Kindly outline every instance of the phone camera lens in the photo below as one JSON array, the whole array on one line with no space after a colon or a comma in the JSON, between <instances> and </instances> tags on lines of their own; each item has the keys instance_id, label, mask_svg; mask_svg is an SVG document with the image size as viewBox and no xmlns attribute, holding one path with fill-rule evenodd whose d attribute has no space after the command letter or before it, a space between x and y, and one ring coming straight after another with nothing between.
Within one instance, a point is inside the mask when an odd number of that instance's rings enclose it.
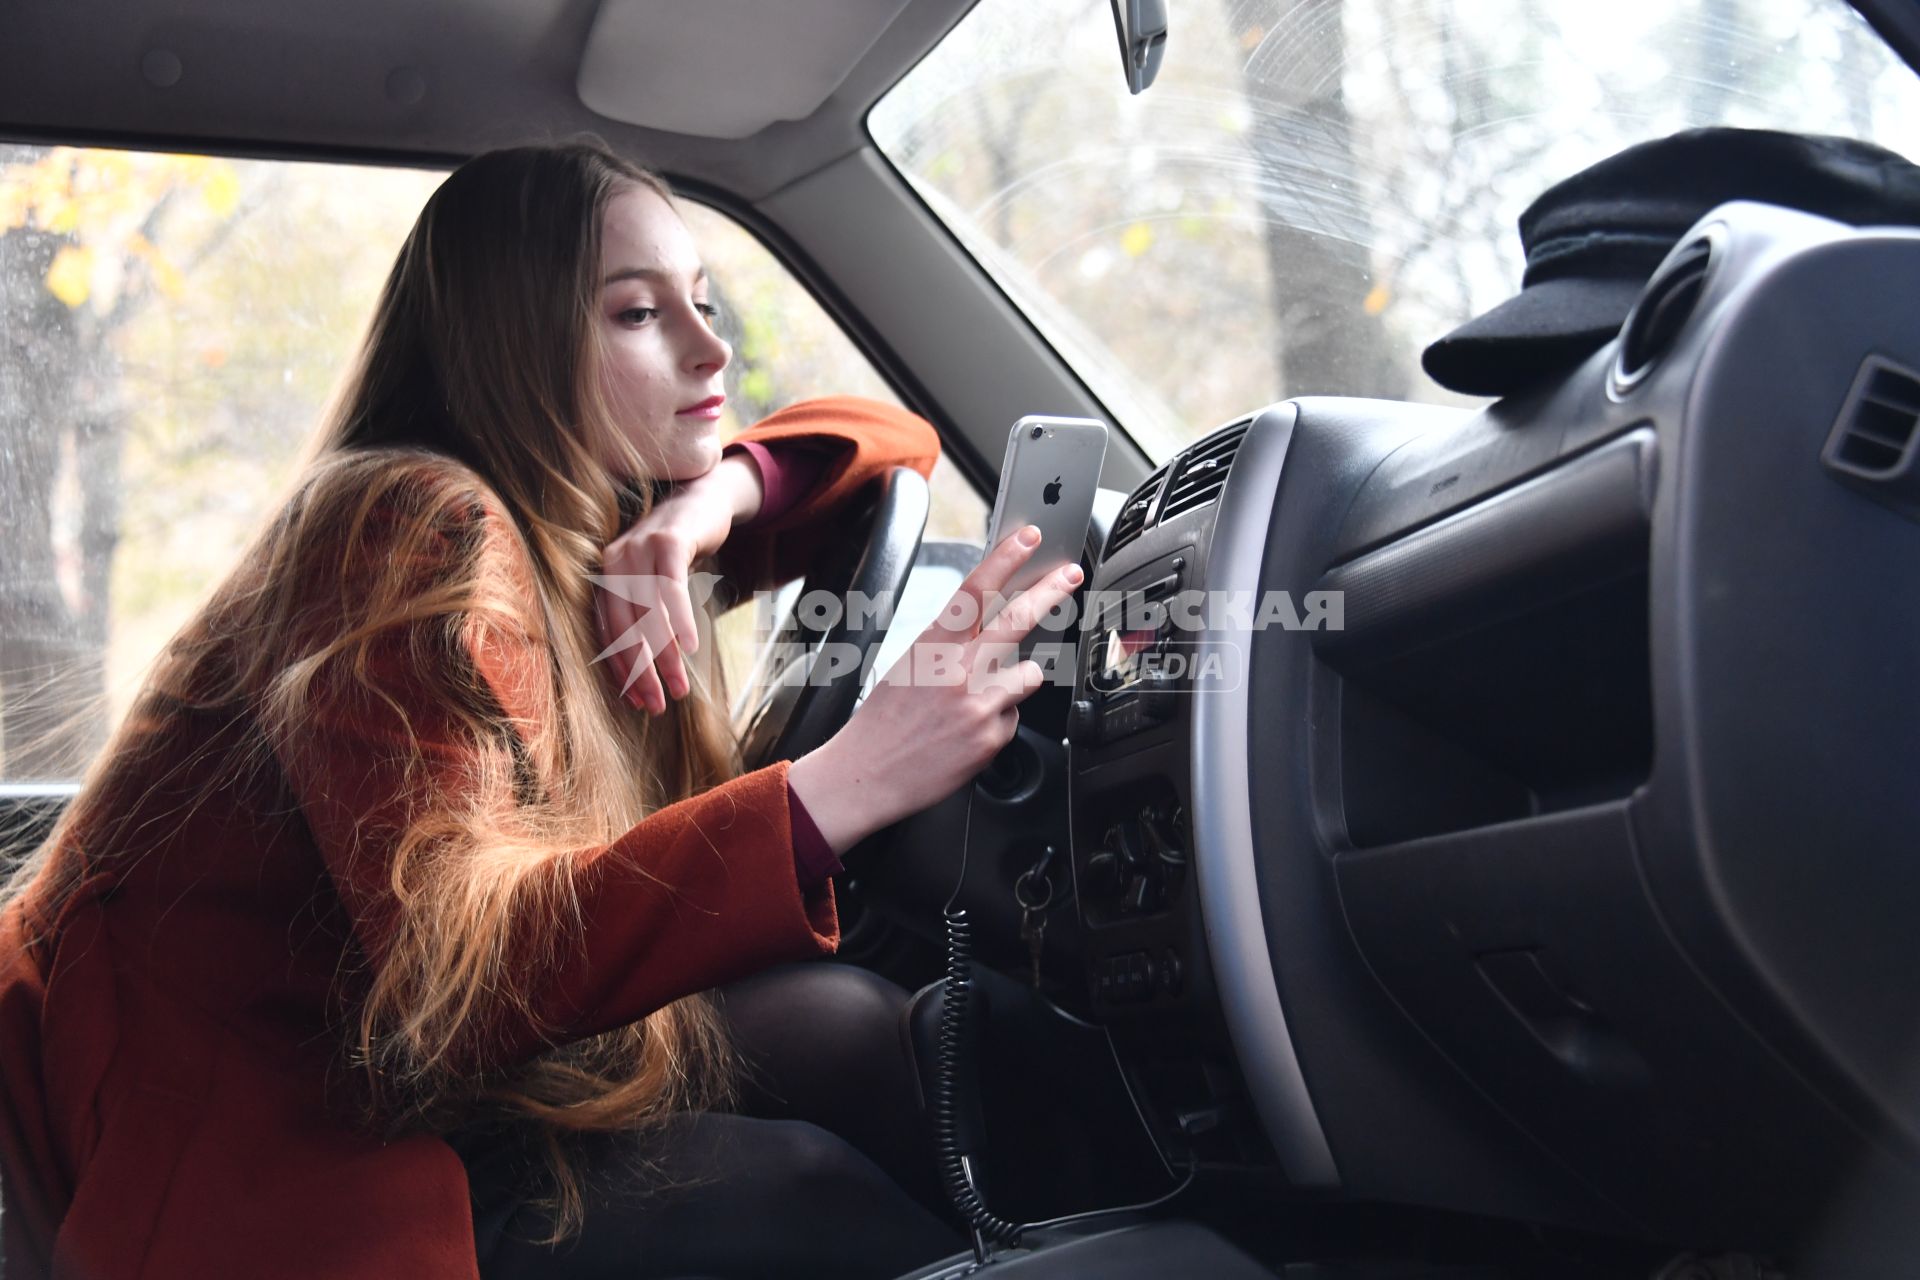
<instances>
[{"instance_id":1,"label":"phone camera lens","mask_svg":"<svg viewBox=\"0 0 1920 1280\"><path fill-rule=\"evenodd\" d=\"M1037 440L1043 436L1044 432L1044 428L1038 425L1031 427L1030 438Z\"/></svg>"}]
</instances>

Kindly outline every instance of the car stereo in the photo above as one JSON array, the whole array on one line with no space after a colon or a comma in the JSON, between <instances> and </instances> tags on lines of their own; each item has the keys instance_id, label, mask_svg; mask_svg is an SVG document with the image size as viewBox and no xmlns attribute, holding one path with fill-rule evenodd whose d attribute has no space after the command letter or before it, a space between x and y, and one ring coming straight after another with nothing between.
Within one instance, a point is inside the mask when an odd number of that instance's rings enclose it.
<instances>
[{"instance_id":1,"label":"car stereo","mask_svg":"<svg viewBox=\"0 0 1920 1280\"><path fill-rule=\"evenodd\" d=\"M1081 646L1081 685L1088 696L1073 702L1067 736L1078 745L1106 744L1167 721L1172 713L1194 639L1180 628L1189 550L1151 563L1111 587L1093 594Z\"/></svg>"}]
</instances>

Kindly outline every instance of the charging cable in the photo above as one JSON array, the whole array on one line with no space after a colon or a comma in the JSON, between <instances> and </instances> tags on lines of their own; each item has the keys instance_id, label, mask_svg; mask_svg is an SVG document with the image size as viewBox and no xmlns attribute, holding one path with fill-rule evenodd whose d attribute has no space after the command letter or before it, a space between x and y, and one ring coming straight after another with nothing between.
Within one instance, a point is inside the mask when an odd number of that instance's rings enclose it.
<instances>
[{"instance_id":1,"label":"charging cable","mask_svg":"<svg viewBox=\"0 0 1920 1280\"><path fill-rule=\"evenodd\" d=\"M943 1182L952 1203L969 1224L976 1263L983 1266L992 1260L992 1246L1016 1246L1025 1232L1045 1230L1109 1216L1151 1210L1172 1201L1192 1186L1197 1170L1190 1165L1184 1178L1172 1190L1152 1200L1067 1215L1035 1223L1015 1223L996 1216L988 1209L975 1176L975 1163L983 1154L977 1147L980 1135L967 1133L962 1116L961 1087L973 1084L976 1064L970 1023L976 993L971 971L971 928L966 910L957 906L965 882L975 787L969 781L959 874L943 913L946 930L946 970L937 1047L933 1113L936 1146ZM1122 1071L1122 1079L1139 1120L1146 1127L1145 1117ZM1159 1146L1148 1129L1148 1141L1158 1154Z\"/></svg>"}]
</instances>

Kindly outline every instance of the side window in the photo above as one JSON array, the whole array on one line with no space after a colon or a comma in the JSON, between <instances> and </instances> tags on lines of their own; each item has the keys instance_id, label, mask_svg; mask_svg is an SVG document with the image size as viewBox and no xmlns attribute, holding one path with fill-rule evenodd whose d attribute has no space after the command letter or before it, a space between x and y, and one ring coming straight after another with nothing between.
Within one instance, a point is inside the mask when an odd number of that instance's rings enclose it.
<instances>
[{"instance_id":1,"label":"side window","mask_svg":"<svg viewBox=\"0 0 1920 1280\"><path fill-rule=\"evenodd\" d=\"M0 783L75 779L126 705L153 656L219 576L284 482L360 334L397 247L441 176L438 172L0 144L0 606Z\"/></svg>"},{"instance_id":2,"label":"side window","mask_svg":"<svg viewBox=\"0 0 1920 1280\"><path fill-rule=\"evenodd\" d=\"M722 431L728 435L778 409L802 399L829 394L859 395L898 405L898 397L841 328L801 284L758 239L725 213L682 197L678 203L707 263L721 313L720 330L735 350L727 376L728 416ZM944 456L931 477L932 503L926 537L978 541L984 533L989 506L972 486Z\"/></svg>"},{"instance_id":3,"label":"side window","mask_svg":"<svg viewBox=\"0 0 1920 1280\"><path fill-rule=\"evenodd\" d=\"M899 400L862 353L798 280L747 230L718 210L681 198L680 206L710 271L714 296L721 309L720 329L736 352L727 375L728 417L723 430L729 434L789 403L824 394L855 394L894 403ZM984 534L989 505L944 455L931 476L931 507L926 538L979 541ZM743 690L764 620L744 606L720 619L718 639L731 688Z\"/></svg>"},{"instance_id":4,"label":"side window","mask_svg":"<svg viewBox=\"0 0 1920 1280\"><path fill-rule=\"evenodd\" d=\"M152 658L221 574L285 481L355 346L395 253L441 172L0 144L0 629L0 785L76 779L126 707ZM750 234L707 207L682 201L736 325L729 395L739 414L731 429L796 399L835 391L892 398L883 381L806 292ZM980 537L986 507L964 479L944 461L935 474L931 536ZM745 638L752 624L741 609L728 622Z\"/></svg>"}]
</instances>

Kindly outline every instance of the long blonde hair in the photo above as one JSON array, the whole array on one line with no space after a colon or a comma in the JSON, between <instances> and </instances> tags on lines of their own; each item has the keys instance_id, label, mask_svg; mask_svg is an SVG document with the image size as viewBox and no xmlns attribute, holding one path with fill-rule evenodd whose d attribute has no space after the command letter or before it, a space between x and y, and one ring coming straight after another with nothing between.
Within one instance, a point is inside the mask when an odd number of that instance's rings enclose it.
<instances>
[{"instance_id":1,"label":"long blonde hair","mask_svg":"<svg viewBox=\"0 0 1920 1280\"><path fill-rule=\"evenodd\" d=\"M427 203L393 265L361 349L284 497L230 575L169 644L53 834L0 889L0 906L24 894L47 921L83 878L141 850L103 796L164 762L171 729L207 713L247 718L254 727L235 769L260 768L342 687L369 716L397 718L409 785L407 813L382 846L399 921L375 971L359 973L343 1047L370 1113L384 1127L447 1128L492 1107L537 1120L553 1177L556 1239L576 1229L584 1210L565 1134L644 1127L676 1111L725 1104L735 1075L721 1018L705 997L685 998L629 1026L561 1047L508 1074L481 1078L466 1063L478 1012L493 1007L529 1013L524 976L577 940L583 924L573 891L575 862L660 808L737 775L741 767L718 662L702 661L693 693L657 719L626 708L595 659L591 580L604 545L653 501L646 461L624 437L599 392L597 326L602 214L614 195L638 185L668 196L659 179L593 143L488 152L455 170ZM452 735L464 750L458 778L439 777L420 751L418 727L382 676L400 654L414 692L426 680L438 736ZM550 661L506 706L463 655L491 638L546 652ZM606 458L641 480L620 484Z\"/></svg>"}]
</instances>

